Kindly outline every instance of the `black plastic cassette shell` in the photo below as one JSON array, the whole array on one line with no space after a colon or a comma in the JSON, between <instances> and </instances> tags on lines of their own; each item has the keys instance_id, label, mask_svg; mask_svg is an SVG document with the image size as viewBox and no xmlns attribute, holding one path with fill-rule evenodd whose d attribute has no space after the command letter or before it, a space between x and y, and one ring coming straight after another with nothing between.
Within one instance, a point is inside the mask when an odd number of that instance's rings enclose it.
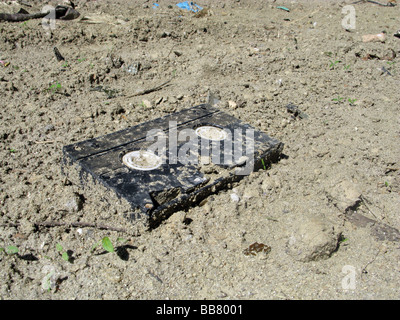
<instances>
[{"instance_id":1,"label":"black plastic cassette shell","mask_svg":"<svg viewBox=\"0 0 400 320\"><path fill-rule=\"evenodd\" d=\"M80 185L83 189L93 187L88 185L88 174L120 198L124 199L131 205L132 213L125 217L133 222L139 217L147 216L149 226L159 221L173 212L186 208L192 204L197 203L211 194L227 188L230 183L240 181L244 176L235 174L232 166L221 165L221 170L225 172L219 177L211 181L199 170L198 166L166 163L157 169L149 171L141 171L128 168L121 162L122 155L131 151L144 149L150 144L146 139L147 132L153 129L162 129L168 137L170 121L177 121L177 131L187 128L194 129L201 126L214 126L233 131L238 128L244 132L252 127L206 103L179 112L103 136L63 147L64 159L64 173L70 177L69 170L78 170L79 181L71 181ZM259 131L254 130L254 170L258 170L279 158L283 148L282 143Z\"/></svg>"}]
</instances>

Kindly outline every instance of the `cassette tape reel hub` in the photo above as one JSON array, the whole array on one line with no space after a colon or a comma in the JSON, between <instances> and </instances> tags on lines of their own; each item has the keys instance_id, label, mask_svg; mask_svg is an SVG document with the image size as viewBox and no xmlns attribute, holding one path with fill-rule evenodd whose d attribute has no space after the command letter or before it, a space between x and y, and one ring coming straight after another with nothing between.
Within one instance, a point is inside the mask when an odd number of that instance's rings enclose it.
<instances>
[{"instance_id":1,"label":"cassette tape reel hub","mask_svg":"<svg viewBox=\"0 0 400 320\"><path fill-rule=\"evenodd\" d=\"M195 130L196 134L201 138L213 141L221 141L226 139L227 135L226 131L220 128L212 126L201 126Z\"/></svg>"},{"instance_id":2,"label":"cassette tape reel hub","mask_svg":"<svg viewBox=\"0 0 400 320\"><path fill-rule=\"evenodd\" d=\"M152 152L143 150L133 151L128 153L123 156L122 161L126 166L132 169L138 170L145 171L153 170L159 168L162 164L162 159L158 156Z\"/></svg>"}]
</instances>

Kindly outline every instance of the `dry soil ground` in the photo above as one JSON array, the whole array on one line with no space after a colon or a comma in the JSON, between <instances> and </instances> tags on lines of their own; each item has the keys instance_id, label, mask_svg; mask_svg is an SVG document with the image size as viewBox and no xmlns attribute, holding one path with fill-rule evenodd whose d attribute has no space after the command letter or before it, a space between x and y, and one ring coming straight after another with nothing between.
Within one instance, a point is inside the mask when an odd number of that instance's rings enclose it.
<instances>
[{"instance_id":1,"label":"dry soil ground","mask_svg":"<svg viewBox=\"0 0 400 320\"><path fill-rule=\"evenodd\" d=\"M393 35L400 29L400 5L387 7L367 2L353 4L357 24L347 30L342 25L350 11L341 11L350 2L328 1L198 1L206 10L199 16L179 10L174 1L160 1L157 9L151 1L82 1L75 1L81 17L71 21L57 21L54 29L44 28L41 19L13 23L0 21L0 153L1 173L0 247L5 248L0 254L0 298L5 299L399 299L400 288L399 241L400 174L399 119L400 39ZM218 107L284 143L283 158L269 168L251 174L231 189L210 197L206 203L174 214L156 229L136 235L90 227L66 226L44 227L41 223L51 221L64 223L91 222L90 216L100 217L106 226L110 214L66 179L61 170L63 146L116 131L205 102L210 90L220 98ZM173 77L169 86L145 95L125 98L139 90L153 87ZM269 246L271 251L245 256L246 248L256 242ZM119 251L110 253L99 247L92 247L106 236ZM362 42L362 35L386 32L385 42ZM0 4L1 12L16 12L19 6L10 1ZM41 1L27 1L33 7L21 6L31 12L41 11ZM297 105L302 114L289 113L286 107L290 103ZM53 51L56 45L66 61L57 61ZM68 255L68 261L63 260L60 246ZM18 248L18 253L11 254L9 245ZM99 85L106 90L93 91ZM289 7L288 12L276 6Z\"/></svg>"}]
</instances>

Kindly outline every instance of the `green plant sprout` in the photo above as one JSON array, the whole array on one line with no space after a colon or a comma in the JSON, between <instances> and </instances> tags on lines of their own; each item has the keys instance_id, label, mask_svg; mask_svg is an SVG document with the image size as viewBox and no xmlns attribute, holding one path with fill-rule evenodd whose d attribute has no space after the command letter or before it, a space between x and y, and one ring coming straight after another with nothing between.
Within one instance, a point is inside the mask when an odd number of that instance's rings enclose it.
<instances>
[{"instance_id":1,"label":"green plant sprout","mask_svg":"<svg viewBox=\"0 0 400 320\"><path fill-rule=\"evenodd\" d=\"M61 85L60 83L56 82L55 84L51 85L48 89L48 91L52 91L54 93L59 90L60 90L62 86Z\"/></svg>"},{"instance_id":2,"label":"green plant sprout","mask_svg":"<svg viewBox=\"0 0 400 320\"><path fill-rule=\"evenodd\" d=\"M68 262L70 258L68 252L64 250L64 249L59 243L57 244L56 245L56 249L61 253L62 257L62 259Z\"/></svg>"},{"instance_id":3,"label":"green plant sprout","mask_svg":"<svg viewBox=\"0 0 400 320\"><path fill-rule=\"evenodd\" d=\"M4 252L9 255L15 254L18 253L19 249L15 246L7 246L4 248L0 247L0 252Z\"/></svg>"},{"instance_id":4,"label":"green plant sprout","mask_svg":"<svg viewBox=\"0 0 400 320\"><path fill-rule=\"evenodd\" d=\"M342 235L341 234L339 241L340 243L344 243L348 241L349 241L349 239Z\"/></svg>"},{"instance_id":5,"label":"green plant sprout","mask_svg":"<svg viewBox=\"0 0 400 320\"><path fill-rule=\"evenodd\" d=\"M350 67L350 63L349 65L345 65L344 68L347 72L348 71Z\"/></svg>"},{"instance_id":6,"label":"green plant sprout","mask_svg":"<svg viewBox=\"0 0 400 320\"><path fill-rule=\"evenodd\" d=\"M352 107L353 105L354 107L355 101L356 101L358 100L349 98L348 101Z\"/></svg>"},{"instance_id":7,"label":"green plant sprout","mask_svg":"<svg viewBox=\"0 0 400 320\"><path fill-rule=\"evenodd\" d=\"M109 252L114 252L115 250L113 245L111 241L108 237L104 237L101 242L102 242L102 245L105 250Z\"/></svg>"},{"instance_id":8,"label":"green plant sprout","mask_svg":"<svg viewBox=\"0 0 400 320\"><path fill-rule=\"evenodd\" d=\"M345 98L343 97L337 96L339 97L332 99L332 101L340 102Z\"/></svg>"},{"instance_id":9,"label":"green plant sprout","mask_svg":"<svg viewBox=\"0 0 400 320\"><path fill-rule=\"evenodd\" d=\"M341 61L338 60L334 61L334 62L330 60L330 65L329 66L331 70L335 68L336 64L337 64Z\"/></svg>"},{"instance_id":10,"label":"green plant sprout","mask_svg":"<svg viewBox=\"0 0 400 320\"><path fill-rule=\"evenodd\" d=\"M114 252L115 250L113 245L111 241L108 237L103 237L102 240L96 243L92 246L92 251L94 251L101 242L103 249L107 251L108 252Z\"/></svg>"},{"instance_id":11,"label":"green plant sprout","mask_svg":"<svg viewBox=\"0 0 400 320\"><path fill-rule=\"evenodd\" d=\"M387 187L387 191L391 192L392 190L391 186L388 181L386 181L384 182L386 189Z\"/></svg>"},{"instance_id":12,"label":"green plant sprout","mask_svg":"<svg viewBox=\"0 0 400 320\"><path fill-rule=\"evenodd\" d=\"M266 166L265 165L263 157L261 160L264 170L266 170Z\"/></svg>"},{"instance_id":13,"label":"green plant sprout","mask_svg":"<svg viewBox=\"0 0 400 320\"><path fill-rule=\"evenodd\" d=\"M116 251L116 248L115 250L114 246L109 238L110 237L103 237L101 240L93 245L91 250L92 252L101 244L104 250L111 253ZM125 243L127 240L123 238L118 237L116 242L120 242ZM118 247L117 250L118 252Z\"/></svg>"}]
</instances>

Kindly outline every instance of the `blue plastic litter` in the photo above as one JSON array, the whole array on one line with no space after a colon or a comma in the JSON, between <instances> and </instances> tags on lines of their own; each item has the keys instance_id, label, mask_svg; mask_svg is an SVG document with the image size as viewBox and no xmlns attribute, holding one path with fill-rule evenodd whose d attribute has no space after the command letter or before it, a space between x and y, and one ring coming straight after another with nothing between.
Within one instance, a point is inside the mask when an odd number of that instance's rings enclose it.
<instances>
[{"instance_id":1,"label":"blue plastic litter","mask_svg":"<svg viewBox=\"0 0 400 320\"><path fill-rule=\"evenodd\" d=\"M289 12L291 11L287 8L282 6L278 6L277 9L279 9Z\"/></svg>"},{"instance_id":2,"label":"blue plastic litter","mask_svg":"<svg viewBox=\"0 0 400 320\"><path fill-rule=\"evenodd\" d=\"M159 4L157 3L153 3L153 9L157 9L155 8L159 7Z\"/></svg>"},{"instance_id":3,"label":"blue plastic litter","mask_svg":"<svg viewBox=\"0 0 400 320\"><path fill-rule=\"evenodd\" d=\"M186 1L184 2L183 2L176 4L178 7L182 9L191 11L196 13L197 12L201 11L203 9L202 7L198 5L193 2Z\"/></svg>"}]
</instances>

